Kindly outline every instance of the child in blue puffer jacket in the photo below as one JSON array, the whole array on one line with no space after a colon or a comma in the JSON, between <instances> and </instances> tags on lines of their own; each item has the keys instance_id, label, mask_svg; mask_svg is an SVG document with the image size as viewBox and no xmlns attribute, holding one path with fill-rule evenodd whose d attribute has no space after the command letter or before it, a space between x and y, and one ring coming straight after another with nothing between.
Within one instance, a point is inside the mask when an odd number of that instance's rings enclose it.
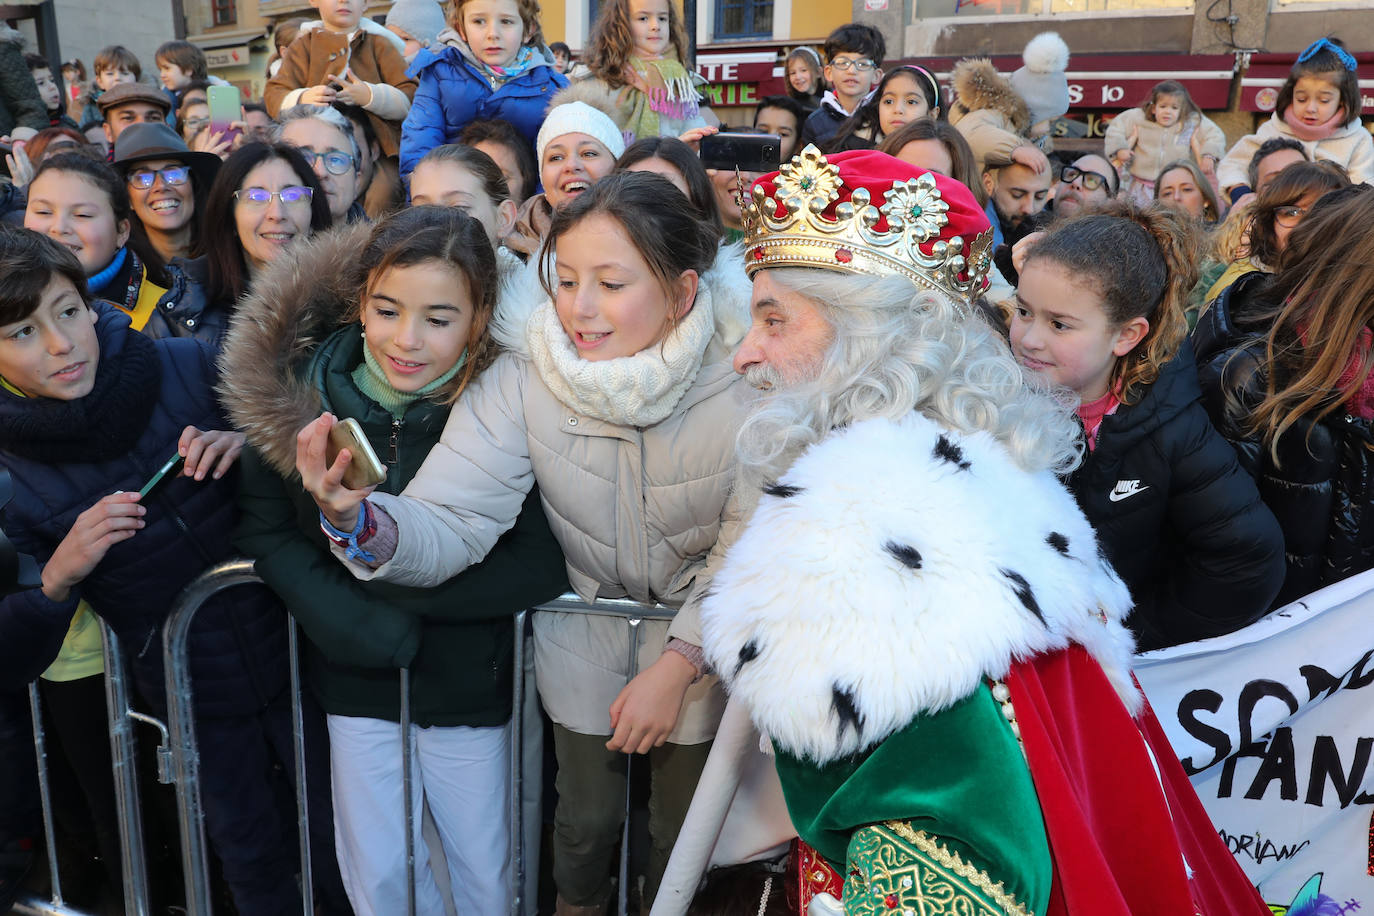
<instances>
[{"instance_id":1,"label":"child in blue puffer jacket","mask_svg":"<svg viewBox=\"0 0 1374 916\"><path fill-rule=\"evenodd\" d=\"M569 83L555 68L553 59L544 44L536 0L456 0L450 13L449 27L438 35L438 46L419 52L406 74L420 83L403 126L400 154L401 175L404 179L427 152L440 145L456 142L464 126L477 119L502 119L511 122L533 147L551 95Z\"/></svg>"}]
</instances>

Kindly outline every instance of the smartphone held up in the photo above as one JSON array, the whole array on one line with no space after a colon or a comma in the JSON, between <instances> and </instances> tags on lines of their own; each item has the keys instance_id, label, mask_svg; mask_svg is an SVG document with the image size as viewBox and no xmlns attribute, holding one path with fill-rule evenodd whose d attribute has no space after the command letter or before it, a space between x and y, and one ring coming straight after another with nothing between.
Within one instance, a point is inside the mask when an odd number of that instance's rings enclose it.
<instances>
[{"instance_id":1,"label":"smartphone held up","mask_svg":"<svg viewBox=\"0 0 1374 916\"><path fill-rule=\"evenodd\" d=\"M705 168L710 169L760 174L776 171L780 168L781 139L778 135L735 132L720 132L703 138L700 143L700 159Z\"/></svg>"},{"instance_id":2,"label":"smartphone held up","mask_svg":"<svg viewBox=\"0 0 1374 916\"><path fill-rule=\"evenodd\" d=\"M350 454L351 460L343 475L343 485L350 489L359 490L384 482L386 476L386 468L378 458L358 421L350 418L337 420L330 431L326 453L326 465L332 467L340 452L346 449Z\"/></svg>"},{"instance_id":3,"label":"smartphone held up","mask_svg":"<svg viewBox=\"0 0 1374 916\"><path fill-rule=\"evenodd\" d=\"M241 92L236 86L211 85L206 91L210 117L210 134L222 134L221 141L232 145L242 131L230 125L243 119Z\"/></svg>"}]
</instances>

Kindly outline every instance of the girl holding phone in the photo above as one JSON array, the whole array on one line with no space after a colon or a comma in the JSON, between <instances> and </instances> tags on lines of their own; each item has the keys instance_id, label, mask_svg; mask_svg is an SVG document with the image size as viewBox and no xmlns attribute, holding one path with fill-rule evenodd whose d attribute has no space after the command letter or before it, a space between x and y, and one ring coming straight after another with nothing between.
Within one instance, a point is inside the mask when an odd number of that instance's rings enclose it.
<instances>
[{"instance_id":1,"label":"girl holding phone","mask_svg":"<svg viewBox=\"0 0 1374 916\"><path fill-rule=\"evenodd\" d=\"M313 501L294 478L297 430L324 410L355 420L388 473L379 490L399 494L437 442L451 411L468 400L470 387L492 364L498 351L487 330L497 298L498 274L487 227L457 208L424 206L399 212L378 224L343 227L284 257L260 275L232 325L224 356L223 399L234 420L247 434L236 544L257 562L256 570L281 597L307 636L305 676L328 716L337 831L335 848L349 898L358 915L392 912L407 895L398 667L410 669L412 725L406 738L414 748L412 811L426 801L435 817L459 913L497 913L507 908L510 876L508 816L513 614L557 596L567 587L562 557L538 501L529 501L484 561L423 589L357 581L329 558L329 543ZM444 906L426 855L418 856L418 912L442 915ZM415 817L416 850L425 850Z\"/></svg>"}]
</instances>

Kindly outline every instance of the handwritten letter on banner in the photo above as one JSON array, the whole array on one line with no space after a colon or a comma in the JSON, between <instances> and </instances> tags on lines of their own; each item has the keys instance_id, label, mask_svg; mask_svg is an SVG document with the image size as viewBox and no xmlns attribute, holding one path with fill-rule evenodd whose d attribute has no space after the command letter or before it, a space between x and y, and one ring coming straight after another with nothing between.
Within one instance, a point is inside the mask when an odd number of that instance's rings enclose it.
<instances>
[{"instance_id":1,"label":"handwritten letter on banner","mask_svg":"<svg viewBox=\"0 0 1374 916\"><path fill-rule=\"evenodd\" d=\"M1221 836L1275 912L1374 913L1374 854L1371 815L1374 809L1374 576L1372 571L1326 588L1228 636L1144 654L1137 658L1137 675Z\"/></svg>"}]
</instances>

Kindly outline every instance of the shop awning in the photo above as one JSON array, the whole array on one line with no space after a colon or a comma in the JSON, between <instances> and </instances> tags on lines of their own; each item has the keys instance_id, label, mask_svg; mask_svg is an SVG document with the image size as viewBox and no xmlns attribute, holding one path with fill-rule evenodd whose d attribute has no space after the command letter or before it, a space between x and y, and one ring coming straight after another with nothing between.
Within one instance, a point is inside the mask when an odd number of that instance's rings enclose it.
<instances>
[{"instance_id":1,"label":"shop awning","mask_svg":"<svg viewBox=\"0 0 1374 916\"><path fill-rule=\"evenodd\" d=\"M254 41L265 38L267 34L263 28L253 29L203 33L187 36L186 40L204 50L241 45L247 45Z\"/></svg>"},{"instance_id":2,"label":"shop awning","mask_svg":"<svg viewBox=\"0 0 1374 916\"><path fill-rule=\"evenodd\" d=\"M1072 110L1097 112L1122 110L1140 105L1155 84L1168 78L1183 82L1199 107L1212 110L1227 108L1237 60L1230 55L1098 54L1074 54L1067 74ZM724 50L701 49L697 58L697 71L712 85L709 92L715 105L753 105L763 96L787 92L778 48ZM960 57L914 57L887 63L886 67L915 63L933 71L947 89L951 69ZM1010 74L1024 63L1019 56L993 56L992 61L1000 72Z\"/></svg>"}]
</instances>

